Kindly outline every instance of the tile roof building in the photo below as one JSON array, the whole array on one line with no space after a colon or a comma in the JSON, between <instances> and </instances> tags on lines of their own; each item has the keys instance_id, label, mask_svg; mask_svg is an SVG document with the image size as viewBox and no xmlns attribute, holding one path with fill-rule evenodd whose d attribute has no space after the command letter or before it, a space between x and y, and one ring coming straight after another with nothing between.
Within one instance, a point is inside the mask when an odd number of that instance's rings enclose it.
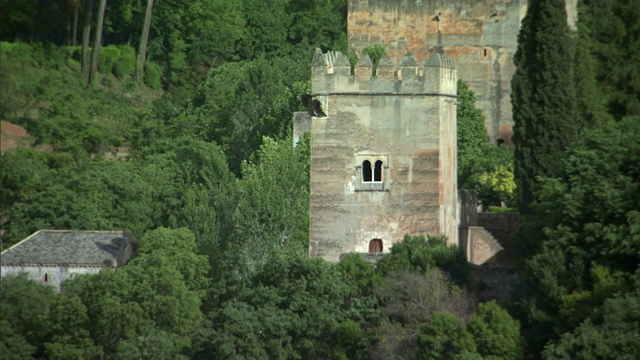
<instances>
[{"instance_id":1,"label":"tile roof building","mask_svg":"<svg viewBox=\"0 0 640 360\"><path fill-rule=\"evenodd\" d=\"M133 246L130 233L119 231L90 231L68 230L39 230L0 254L1 276L14 276L20 273L27 273L29 278L55 287L59 291L63 282L77 274L95 274L106 268L114 269L125 264L133 253Z\"/></svg>"}]
</instances>

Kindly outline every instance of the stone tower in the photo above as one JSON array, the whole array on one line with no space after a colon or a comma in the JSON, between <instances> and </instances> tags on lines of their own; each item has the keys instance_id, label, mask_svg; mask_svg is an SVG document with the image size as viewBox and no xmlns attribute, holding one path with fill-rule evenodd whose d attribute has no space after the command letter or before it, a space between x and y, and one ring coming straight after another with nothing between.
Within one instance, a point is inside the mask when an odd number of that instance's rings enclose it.
<instances>
[{"instance_id":1,"label":"stone tower","mask_svg":"<svg viewBox=\"0 0 640 360\"><path fill-rule=\"evenodd\" d=\"M381 44L396 62L409 52L420 62L436 53L445 54L453 58L456 63L459 78L465 81L476 94L478 106L485 114L485 128L493 141L501 140L510 145L513 124L511 112L511 79L516 69L512 60L517 48L517 38L521 22L527 11L527 0L350 0L348 11L348 36L349 46L358 53L367 46ZM566 0L567 21L570 28L575 28L576 12L576 0Z\"/></svg>"},{"instance_id":2,"label":"stone tower","mask_svg":"<svg viewBox=\"0 0 640 360\"><path fill-rule=\"evenodd\" d=\"M352 73L346 55L331 52L324 54L317 49L312 63L312 94L304 97L312 118L298 114L295 120L296 134L306 129L311 131L310 236L310 255L322 257L329 261L337 261L341 254L351 252L386 252L394 243L402 240L405 234L445 234L451 244L458 244L458 218L456 160L456 70L453 60L437 53L419 64L411 54L406 55L395 64L388 55L380 61L376 74L372 74L371 60L366 56L362 57Z\"/></svg>"}]
</instances>

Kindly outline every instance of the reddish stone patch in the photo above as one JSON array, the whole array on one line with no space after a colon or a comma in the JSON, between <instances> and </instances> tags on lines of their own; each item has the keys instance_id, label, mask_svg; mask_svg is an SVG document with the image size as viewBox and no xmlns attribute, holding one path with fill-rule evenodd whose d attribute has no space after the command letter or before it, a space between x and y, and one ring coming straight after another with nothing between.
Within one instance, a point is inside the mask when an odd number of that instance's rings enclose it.
<instances>
[{"instance_id":1,"label":"reddish stone patch","mask_svg":"<svg viewBox=\"0 0 640 360\"><path fill-rule=\"evenodd\" d=\"M0 149L2 153L8 150L22 146L29 146L29 142L28 140L31 136L27 131L27 130L20 126L4 120L0 122Z\"/></svg>"}]
</instances>

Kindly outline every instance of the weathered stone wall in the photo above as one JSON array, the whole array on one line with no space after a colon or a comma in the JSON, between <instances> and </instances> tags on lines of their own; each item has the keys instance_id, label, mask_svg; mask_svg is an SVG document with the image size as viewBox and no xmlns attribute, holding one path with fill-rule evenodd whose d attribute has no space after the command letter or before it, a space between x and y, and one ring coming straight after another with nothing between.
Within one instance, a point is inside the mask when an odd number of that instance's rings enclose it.
<instances>
[{"instance_id":1,"label":"weathered stone wall","mask_svg":"<svg viewBox=\"0 0 640 360\"><path fill-rule=\"evenodd\" d=\"M312 93L326 116L313 116L311 121L310 254L335 262L343 252L367 252L371 239L382 239L384 251L388 251L393 243L402 240L405 234L446 234L452 243L458 243L455 116L456 73L452 62L438 55L419 66L412 57L405 57L397 69L385 58L378 68L377 76L372 76L370 63L365 58L355 69L355 75L350 75L350 67L344 55L316 53L313 64ZM363 187L361 172L363 160L384 162L383 180L378 188Z\"/></svg>"},{"instance_id":2,"label":"weathered stone wall","mask_svg":"<svg viewBox=\"0 0 640 360\"><path fill-rule=\"evenodd\" d=\"M492 234L482 227L476 226L467 226L463 227L460 227L460 245L466 255L468 263L479 265L489 262L496 262L495 260L499 253L503 251L503 248L499 242L494 238Z\"/></svg>"},{"instance_id":3,"label":"weathered stone wall","mask_svg":"<svg viewBox=\"0 0 640 360\"><path fill-rule=\"evenodd\" d=\"M510 82L515 70L513 59L517 46L517 37L522 19L526 13L527 0L350 0L348 12L348 34L349 46L358 52L371 44L383 44L388 54L397 61L411 51L419 62L436 52L447 54L456 61L458 77L468 83L477 96L477 105L484 113L487 132L493 140L501 139L511 146L512 121L510 96L511 92ZM576 0L565 0L569 25L574 29L576 17Z\"/></svg>"},{"instance_id":4,"label":"weathered stone wall","mask_svg":"<svg viewBox=\"0 0 640 360\"><path fill-rule=\"evenodd\" d=\"M3 265L1 268L2 277L15 276L19 275L21 273L26 273L28 278L40 283L55 287L58 292L61 290L62 283L77 274L83 275L86 274L96 274L105 269L116 269L113 267L107 266L103 267L99 266L88 266L84 267L78 266L68 266L46 265L39 266L35 265Z\"/></svg>"},{"instance_id":5,"label":"weathered stone wall","mask_svg":"<svg viewBox=\"0 0 640 360\"><path fill-rule=\"evenodd\" d=\"M492 139L502 139L509 143L512 125L510 95L510 81L515 69L512 59L517 47L517 36L522 18L526 11L526 0L495 0L491 1L463 0L452 1L448 0L352 0L349 5L348 22L348 35L350 47L358 51L372 44L382 44L393 58L400 58L411 51L419 62L437 51L452 57L456 62L459 78L467 82L478 98L477 105L484 112L486 128Z\"/></svg>"},{"instance_id":6,"label":"weathered stone wall","mask_svg":"<svg viewBox=\"0 0 640 360\"><path fill-rule=\"evenodd\" d=\"M293 146L297 145L303 136L305 132L310 132L311 128L311 118L308 112L294 112L293 119L294 123L293 136Z\"/></svg>"},{"instance_id":7,"label":"weathered stone wall","mask_svg":"<svg viewBox=\"0 0 640 360\"><path fill-rule=\"evenodd\" d=\"M477 226L477 214L478 200L476 192L472 190L460 189L458 192L458 198L460 210L460 214L459 216L460 222L460 226Z\"/></svg>"},{"instance_id":8,"label":"weathered stone wall","mask_svg":"<svg viewBox=\"0 0 640 360\"><path fill-rule=\"evenodd\" d=\"M511 256L512 242L513 238L518 231L520 226L519 213L500 213L482 212L477 214L477 225L485 228L497 239L504 249L505 255L502 260L509 261Z\"/></svg>"}]
</instances>

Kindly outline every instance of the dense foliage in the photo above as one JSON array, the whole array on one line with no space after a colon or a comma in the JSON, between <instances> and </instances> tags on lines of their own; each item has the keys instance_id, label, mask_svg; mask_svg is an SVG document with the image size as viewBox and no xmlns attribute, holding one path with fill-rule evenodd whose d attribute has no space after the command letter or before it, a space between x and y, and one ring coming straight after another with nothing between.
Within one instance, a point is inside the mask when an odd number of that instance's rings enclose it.
<instances>
[{"instance_id":1,"label":"dense foliage","mask_svg":"<svg viewBox=\"0 0 640 360\"><path fill-rule=\"evenodd\" d=\"M518 38L518 48L514 58L516 71L512 79L512 95L514 130L513 138L515 145L515 177L519 190L520 209L526 212L535 197L537 177L554 176L562 169L562 153L577 136L580 129L577 113L576 93L574 81L574 66L573 57L575 45L568 26L564 0L530 1Z\"/></svg>"},{"instance_id":2,"label":"dense foliage","mask_svg":"<svg viewBox=\"0 0 640 360\"><path fill-rule=\"evenodd\" d=\"M519 204L527 211L518 247L527 261L512 304L476 303L470 268L460 250L438 237L406 236L376 267L357 254L346 255L337 265L307 257L310 137L306 136L294 148L291 133L292 112L301 109L295 95L309 91L309 62L314 47L346 52L346 0L244 0L18 1L0 0L1 75L0 120L22 125L30 134L23 146L3 153L0 159L0 224L5 248L41 228L129 230L137 241L138 254L123 268L67 280L59 294L22 276L3 279L0 285L0 359L181 359L242 358L407 359L633 358L638 352L640 237L640 90L637 60L640 28L637 1L582 0L576 34L567 29L563 0L531 1L522 27L513 87L516 163L507 147L489 144L481 112L474 107L475 97L463 81L458 86L458 146L460 187L475 189L488 204ZM90 40L95 38L99 2L107 5L94 85L88 86L83 31L88 18ZM148 3L152 8L146 61L140 69L140 46ZM376 63L385 52L381 46L372 46L363 51ZM514 200L514 171L521 196Z\"/></svg>"},{"instance_id":3,"label":"dense foliage","mask_svg":"<svg viewBox=\"0 0 640 360\"><path fill-rule=\"evenodd\" d=\"M633 73L628 57L636 51L632 40L621 47L613 44L638 32L637 23L627 11L634 7L623 1L584 1L576 33L568 32L563 12L564 1L530 2L530 10L523 24L517 61L519 68L513 79L513 102L516 125L516 179L520 188L521 208L525 210L518 247L527 261L514 306L522 323L522 329L533 357L551 358L633 358L638 350L632 345L636 331L638 275L640 247L638 212L640 208L640 130L634 108L638 93L633 87ZM566 108L571 104L572 93L577 95L578 109Z\"/></svg>"},{"instance_id":4,"label":"dense foliage","mask_svg":"<svg viewBox=\"0 0 640 360\"><path fill-rule=\"evenodd\" d=\"M513 179L513 153L505 146L497 146L489 142L489 138L485 131L484 117L481 110L475 107L476 97L464 81L459 80L457 90L458 99L457 114L458 187L462 189L468 189L475 190L481 200L487 205L500 205L501 200L511 206L515 206L515 183Z\"/></svg>"}]
</instances>

